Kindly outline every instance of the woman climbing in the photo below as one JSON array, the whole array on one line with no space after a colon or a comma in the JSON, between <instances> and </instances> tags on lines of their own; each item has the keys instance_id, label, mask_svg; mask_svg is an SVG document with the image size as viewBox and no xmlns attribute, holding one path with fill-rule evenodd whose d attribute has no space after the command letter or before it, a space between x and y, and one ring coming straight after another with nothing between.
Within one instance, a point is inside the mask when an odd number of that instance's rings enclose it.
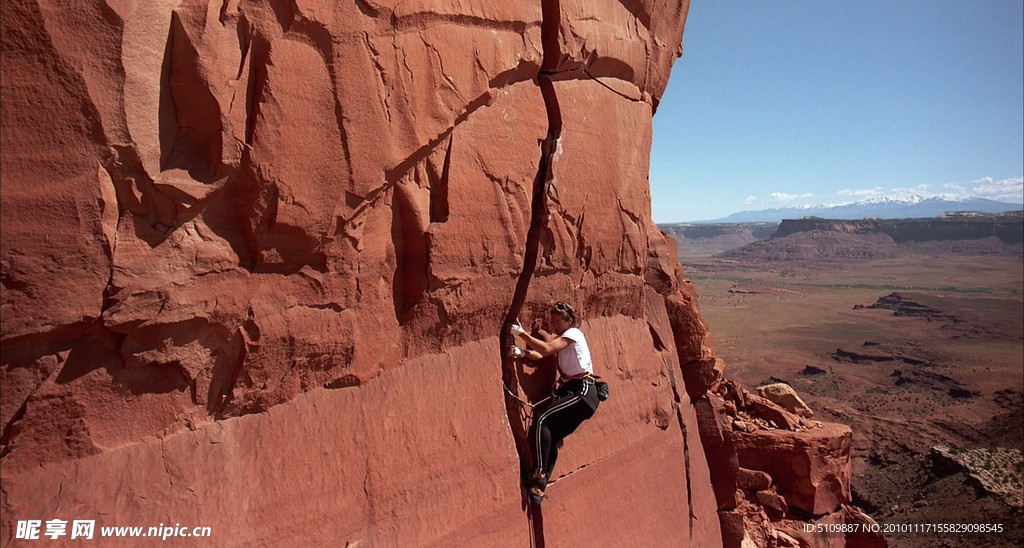
<instances>
[{"instance_id":1,"label":"woman climbing","mask_svg":"<svg viewBox=\"0 0 1024 548\"><path fill-rule=\"evenodd\" d=\"M510 330L513 335L522 339L526 347L513 346L509 351L511 357L538 360L551 355L557 355L558 379L553 397L536 408L528 442L536 468L523 479L532 501L537 504L541 503L563 439L576 430L579 425L593 415L599 404L593 365L588 344L580 327L580 315L568 304L559 300L550 310L549 325L553 333L538 329L539 338L527 333L517 322L511 325Z\"/></svg>"}]
</instances>

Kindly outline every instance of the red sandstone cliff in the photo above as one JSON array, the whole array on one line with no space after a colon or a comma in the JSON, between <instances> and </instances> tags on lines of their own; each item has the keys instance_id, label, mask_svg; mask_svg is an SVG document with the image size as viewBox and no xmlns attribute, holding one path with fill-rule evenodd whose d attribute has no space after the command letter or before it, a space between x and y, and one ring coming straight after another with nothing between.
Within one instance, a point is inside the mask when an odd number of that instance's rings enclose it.
<instances>
[{"instance_id":1,"label":"red sandstone cliff","mask_svg":"<svg viewBox=\"0 0 1024 548\"><path fill-rule=\"evenodd\" d=\"M501 2L253 0L74 3L10 0L2 9L2 411L2 539L10 546L18 520L95 519L98 526L209 525L217 545L656 545L717 546L723 543L719 509L736 524L713 481L698 426L697 407L721 373L672 243L651 222L647 175L653 113L680 48L687 1L542 1L531 5ZM519 486L520 446L529 411L512 398L537 399L549 380L500 355L508 317L537 318L555 297L579 303L600 374L612 383L612 398L567 443L544 511L528 512Z\"/></svg>"},{"instance_id":2,"label":"red sandstone cliff","mask_svg":"<svg viewBox=\"0 0 1024 548\"><path fill-rule=\"evenodd\" d=\"M16 0L2 3L3 536L7 545L16 519L97 519L101 525L210 524L219 544L321 543L527 545L539 532L550 546L630 538L711 545L720 537L699 439L684 432L694 413L678 405L679 338L683 360L701 352L702 331L673 336L673 330L703 328L670 257L649 258L661 236L651 223L647 173L652 114L681 46L685 2L423 2L197 1L80 3ZM569 443L540 527L531 527L523 510L515 436L522 427L522 408L503 391L502 377L526 397L539 383L500 356L500 331L507 315L535 316L556 296L581 304L596 357L616 394Z\"/></svg>"}]
</instances>

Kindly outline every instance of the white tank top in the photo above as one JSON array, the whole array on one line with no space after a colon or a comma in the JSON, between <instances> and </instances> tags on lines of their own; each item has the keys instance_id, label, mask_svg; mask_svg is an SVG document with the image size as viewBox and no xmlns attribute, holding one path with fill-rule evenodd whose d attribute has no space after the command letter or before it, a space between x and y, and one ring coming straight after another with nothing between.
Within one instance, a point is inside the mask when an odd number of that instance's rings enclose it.
<instances>
[{"instance_id":1,"label":"white tank top","mask_svg":"<svg viewBox=\"0 0 1024 548\"><path fill-rule=\"evenodd\" d=\"M588 373L593 374L594 371L589 348L585 336L579 328L571 327L559 336L570 340L571 344L556 354L560 373L563 379L580 377Z\"/></svg>"}]
</instances>

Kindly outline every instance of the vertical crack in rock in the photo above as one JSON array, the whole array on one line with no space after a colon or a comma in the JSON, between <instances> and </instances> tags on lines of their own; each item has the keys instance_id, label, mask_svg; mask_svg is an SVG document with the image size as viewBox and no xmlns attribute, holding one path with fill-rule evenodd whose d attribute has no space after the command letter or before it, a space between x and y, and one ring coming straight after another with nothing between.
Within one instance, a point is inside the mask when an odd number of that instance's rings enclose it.
<instances>
[{"instance_id":1,"label":"vertical crack in rock","mask_svg":"<svg viewBox=\"0 0 1024 548\"><path fill-rule=\"evenodd\" d=\"M441 171L440 177L434 177L432 171L428 170L428 176L430 180L430 193L429 218L431 223L446 223L449 217L449 176L453 139L450 135Z\"/></svg>"},{"instance_id":2,"label":"vertical crack in rock","mask_svg":"<svg viewBox=\"0 0 1024 548\"><path fill-rule=\"evenodd\" d=\"M685 391L685 380L683 376L682 367L677 365L679 361L679 352L675 349L670 349L656 326L649 321L647 323L654 351L662 356L664 366L669 380L676 417L682 435L684 470L686 481L686 489L689 537L692 544L694 536L694 523L697 518L694 511L694 503L691 470L691 450L682 408L684 400L682 395ZM673 339L678 326L670 321L668 326ZM648 288L658 290L649 277L646 283ZM664 297L664 293L658 293Z\"/></svg>"},{"instance_id":3,"label":"vertical crack in rock","mask_svg":"<svg viewBox=\"0 0 1024 548\"><path fill-rule=\"evenodd\" d=\"M688 515L689 535L691 544L693 540L694 522L696 518L694 511L692 489L690 450L688 441L687 430L682 412L683 403L675 371L670 362L666 360L665 365L669 377L677 420L682 434L684 465L686 480L686 490ZM666 348L653 326L649 325L653 340L656 349L662 349Z\"/></svg>"},{"instance_id":4,"label":"vertical crack in rock","mask_svg":"<svg viewBox=\"0 0 1024 548\"><path fill-rule=\"evenodd\" d=\"M687 502L689 539L692 545L693 540L695 515L692 489L692 485L690 451L686 426L682 414L681 406L682 404L679 392L675 387L673 382L673 395L676 411L677 419L679 422L682 434L683 442L684 464L686 480L686 488Z\"/></svg>"},{"instance_id":5,"label":"vertical crack in rock","mask_svg":"<svg viewBox=\"0 0 1024 548\"><path fill-rule=\"evenodd\" d=\"M543 51L543 60L537 79L545 106L548 123L548 133L541 145L541 155L532 188L531 219L526 240L523 266L499 338L502 363L502 382L510 391L518 389L516 365L504 352L515 343L508 326L516 321L526 301L529 286L537 267L541 236L547 224L547 192L553 178L553 163L559 150L562 127L562 117L552 79L553 72L560 62L561 56L559 45L560 15L560 0L542 0L542 16L541 35ZM520 457L520 473L524 474L531 468L528 463L526 410L514 398L511 393L505 396L506 411ZM545 547L543 516L540 506L527 503L527 512L531 533L531 546L535 548Z\"/></svg>"},{"instance_id":6,"label":"vertical crack in rock","mask_svg":"<svg viewBox=\"0 0 1024 548\"><path fill-rule=\"evenodd\" d=\"M502 381L509 390L518 390L518 378L514 361L503 352L514 344L514 339L509 330L509 325L516 320L525 303L530 283L537 266L541 235L547 223L546 198L546 189L551 176L551 159L557 146L558 134L550 132L542 144L541 156L533 185L533 196L531 204L531 221L527 235L524 262L501 333ZM530 468L524 460L528 452L526 444L527 412L510 394L505 397L506 411L520 457L521 473ZM543 547L543 520L540 508L536 506L536 513L532 507L528 511L532 532L532 547ZM542 75L539 79L542 89L552 90L543 94L551 123L551 112L557 112L557 101L549 78ZM558 119L557 124L550 123L549 128L561 127Z\"/></svg>"}]
</instances>

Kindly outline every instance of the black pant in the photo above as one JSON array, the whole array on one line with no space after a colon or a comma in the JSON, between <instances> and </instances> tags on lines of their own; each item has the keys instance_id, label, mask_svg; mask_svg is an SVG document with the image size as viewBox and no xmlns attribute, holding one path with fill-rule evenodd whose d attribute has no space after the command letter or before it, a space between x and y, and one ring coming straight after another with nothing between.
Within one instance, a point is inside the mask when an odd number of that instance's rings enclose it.
<instances>
[{"instance_id":1,"label":"black pant","mask_svg":"<svg viewBox=\"0 0 1024 548\"><path fill-rule=\"evenodd\" d=\"M553 398L535 409L534 420L530 435L530 444L537 471L546 477L550 476L558 455L558 448L564 438L575 431L581 423L593 416L599 404L594 381L590 379L578 379L569 381L560 387Z\"/></svg>"}]
</instances>

